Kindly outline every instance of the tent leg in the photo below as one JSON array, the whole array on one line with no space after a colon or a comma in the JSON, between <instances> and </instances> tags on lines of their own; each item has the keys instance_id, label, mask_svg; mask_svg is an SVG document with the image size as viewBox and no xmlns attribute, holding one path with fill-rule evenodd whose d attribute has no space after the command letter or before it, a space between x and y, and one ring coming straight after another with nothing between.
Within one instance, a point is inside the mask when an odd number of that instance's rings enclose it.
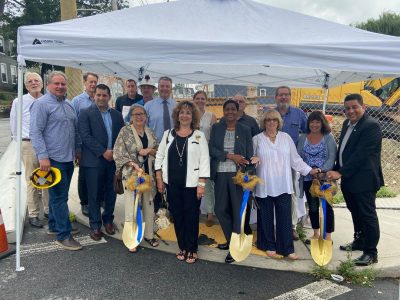
<instances>
[{"instance_id":1,"label":"tent leg","mask_svg":"<svg viewBox=\"0 0 400 300\"><path fill-rule=\"evenodd\" d=\"M329 79L329 74L325 73L325 77L323 86L324 92L324 99L322 113L325 114L326 112L326 106L328 98Z\"/></svg>"},{"instance_id":2,"label":"tent leg","mask_svg":"<svg viewBox=\"0 0 400 300\"><path fill-rule=\"evenodd\" d=\"M16 149L17 153L16 158L16 216L15 220L16 224L16 271L23 271L25 267L21 267L20 262L20 252L21 230L20 225L21 195L21 174L22 176L21 167L21 154L22 132L22 115L23 101L22 97L23 93L23 72L24 66L18 63L18 97L17 122L17 145Z\"/></svg>"}]
</instances>

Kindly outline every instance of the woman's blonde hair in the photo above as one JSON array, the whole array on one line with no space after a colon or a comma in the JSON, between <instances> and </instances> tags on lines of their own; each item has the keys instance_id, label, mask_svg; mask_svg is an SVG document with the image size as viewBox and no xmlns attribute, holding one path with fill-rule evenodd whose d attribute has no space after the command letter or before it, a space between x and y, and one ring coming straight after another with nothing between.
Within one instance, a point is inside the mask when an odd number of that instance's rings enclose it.
<instances>
[{"instance_id":1,"label":"woman's blonde hair","mask_svg":"<svg viewBox=\"0 0 400 300\"><path fill-rule=\"evenodd\" d=\"M199 129L200 117L200 113L198 107L197 109L197 105L190 101L180 101L176 106L173 111L172 116L174 124L174 127L176 130L180 128L179 115L180 111L184 108L187 108L191 111L192 115L191 130Z\"/></svg>"},{"instance_id":2,"label":"woman's blonde hair","mask_svg":"<svg viewBox=\"0 0 400 300\"><path fill-rule=\"evenodd\" d=\"M279 112L273 109L266 111L263 115L260 121L260 127L264 132L265 128L265 125L266 119L277 119L278 121L278 130L281 130L283 126L283 120Z\"/></svg>"}]
</instances>

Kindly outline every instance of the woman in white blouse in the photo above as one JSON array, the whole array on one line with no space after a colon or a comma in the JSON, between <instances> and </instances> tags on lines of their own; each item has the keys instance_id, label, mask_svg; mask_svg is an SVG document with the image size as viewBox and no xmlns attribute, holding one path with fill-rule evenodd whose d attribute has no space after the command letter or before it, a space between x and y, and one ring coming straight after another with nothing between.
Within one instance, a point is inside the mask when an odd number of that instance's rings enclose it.
<instances>
[{"instance_id":1,"label":"woman in white blouse","mask_svg":"<svg viewBox=\"0 0 400 300\"><path fill-rule=\"evenodd\" d=\"M294 251L294 246L292 234L291 215L291 195L293 192L292 173L292 169L299 172L304 176L309 174L314 175L318 173L320 169L313 169L304 162L298 154L293 141L289 135L283 132L279 131L283 125L283 121L278 111L270 110L264 114L260 124L263 131L259 134L253 137L253 146L255 154L258 158L257 176L263 179L264 183L256 186L255 193L256 199L260 208L259 212L261 215L260 220L257 224L257 230L264 233L257 241L257 248L265 250L268 256L274 258L282 258L284 255L290 259L295 260L299 258ZM274 230L274 211L276 219L276 230Z\"/></svg>"}]
</instances>

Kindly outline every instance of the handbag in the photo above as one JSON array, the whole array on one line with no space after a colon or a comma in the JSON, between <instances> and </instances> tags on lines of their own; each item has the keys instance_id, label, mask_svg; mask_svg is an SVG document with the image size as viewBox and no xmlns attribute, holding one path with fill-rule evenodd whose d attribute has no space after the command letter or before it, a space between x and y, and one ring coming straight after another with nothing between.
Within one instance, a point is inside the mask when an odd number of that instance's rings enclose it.
<instances>
[{"instance_id":1,"label":"handbag","mask_svg":"<svg viewBox=\"0 0 400 300\"><path fill-rule=\"evenodd\" d=\"M119 195L124 194L124 189L122 181L122 168L125 166L123 166L114 174L113 181L113 188L115 193Z\"/></svg>"}]
</instances>

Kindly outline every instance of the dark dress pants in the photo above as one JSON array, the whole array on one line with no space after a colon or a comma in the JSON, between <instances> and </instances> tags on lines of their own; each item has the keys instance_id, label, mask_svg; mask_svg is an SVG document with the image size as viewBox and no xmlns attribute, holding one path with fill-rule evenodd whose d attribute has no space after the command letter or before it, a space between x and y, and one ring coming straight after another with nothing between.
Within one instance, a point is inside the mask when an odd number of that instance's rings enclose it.
<instances>
[{"instance_id":1,"label":"dark dress pants","mask_svg":"<svg viewBox=\"0 0 400 300\"><path fill-rule=\"evenodd\" d=\"M291 210L291 194L284 193L276 197L269 196L265 198L256 198L258 204L260 208L258 212L260 214L259 223L257 223L257 230L264 233L264 235L260 241L257 241L257 247L262 250L275 251L279 254L286 256L294 252L294 246L292 233ZM274 214L276 219L276 224L274 227Z\"/></svg>"},{"instance_id":2,"label":"dark dress pants","mask_svg":"<svg viewBox=\"0 0 400 300\"><path fill-rule=\"evenodd\" d=\"M78 193L80 200L80 204L83 205L88 205L88 194L86 182L86 178L84 174L84 169L86 169L82 167L79 168L78 179Z\"/></svg>"},{"instance_id":3,"label":"dark dress pants","mask_svg":"<svg viewBox=\"0 0 400 300\"><path fill-rule=\"evenodd\" d=\"M230 243L232 232L240 233L240 210L243 197L243 188L239 185L234 184L232 177L236 176L236 172L217 172L215 180L215 212L225 236L227 242ZM247 234L253 234L249 224L250 217L251 199L249 199L247 206L245 219L244 232Z\"/></svg>"},{"instance_id":4,"label":"dark dress pants","mask_svg":"<svg viewBox=\"0 0 400 300\"><path fill-rule=\"evenodd\" d=\"M379 241L380 235L379 223L375 204L376 196L376 192L372 192L352 193L342 185L342 191L347 207L351 213L354 227L355 234L359 237L358 241L364 248L364 254L377 255L377 245Z\"/></svg>"},{"instance_id":5,"label":"dark dress pants","mask_svg":"<svg viewBox=\"0 0 400 300\"><path fill-rule=\"evenodd\" d=\"M178 244L180 250L184 250L187 252L197 252L198 246L199 224L199 213L200 201L197 197L197 187L186 187L182 185L170 184L167 187L167 196L169 205L169 209L172 214L174 221L174 227Z\"/></svg>"},{"instance_id":6,"label":"dark dress pants","mask_svg":"<svg viewBox=\"0 0 400 300\"><path fill-rule=\"evenodd\" d=\"M84 167L84 173L85 175L88 193L89 207L89 221L91 229L95 230L101 228L102 224L112 224L114 217L113 213L115 208L116 196L112 184L115 171L115 163L107 161L101 157L97 167ZM102 215L100 207L103 200L104 200L104 209Z\"/></svg>"}]
</instances>

